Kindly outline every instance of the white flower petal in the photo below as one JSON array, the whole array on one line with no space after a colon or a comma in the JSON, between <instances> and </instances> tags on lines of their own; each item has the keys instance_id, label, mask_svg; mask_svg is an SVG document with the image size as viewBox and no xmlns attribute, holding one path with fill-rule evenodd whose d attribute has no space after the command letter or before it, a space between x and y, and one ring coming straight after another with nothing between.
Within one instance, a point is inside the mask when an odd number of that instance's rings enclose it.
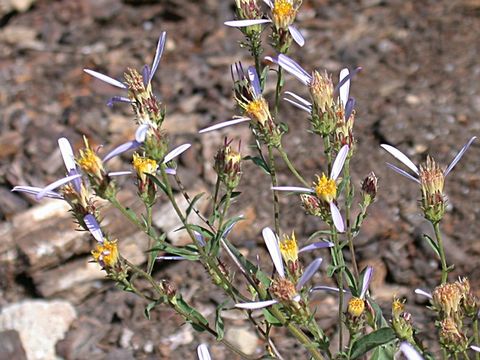
<instances>
[{"instance_id":1,"label":"white flower petal","mask_svg":"<svg viewBox=\"0 0 480 360\"><path fill-rule=\"evenodd\" d=\"M200 344L197 348L197 350L198 360L211 360L211 357L206 344Z\"/></svg>"},{"instance_id":2,"label":"white flower petal","mask_svg":"<svg viewBox=\"0 0 480 360\"><path fill-rule=\"evenodd\" d=\"M310 292L319 291L331 291L339 293L340 292L339 288L327 286L325 286L319 285L321 286L316 286L311 289ZM343 290L344 293L347 291Z\"/></svg>"},{"instance_id":3,"label":"white flower petal","mask_svg":"<svg viewBox=\"0 0 480 360\"><path fill-rule=\"evenodd\" d=\"M268 6L272 9L274 5L273 4L271 0L263 0L266 5L267 3L267 7Z\"/></svg>"},{"instance_id":4,"label":"white flower petal","mask_svg":"<svg viewBox=\"0 0 480 360\"><path fill-rule=\"evenodd\" d=\"M297 63L292 59L285 55L281 54L278 57L278 63L284 70L288 72L294 76L304 84L307 85L311 82L311 76Z\"/></svg>"},{"instance_id":5,"label":"white flower petal","mask_svg":"<svg viewBox=\"0 0 480 360\"><path fill-rule=\"evenodd\" d=\"M410 169L416 174L418 175L419 173L418 167L404 154L401 151L390 145L384 144L382 144L381 147L388 152L398 160L401 162Z\"/></svg>"},{"instance_id":6,"label":"white flower petal","mask_svg":"<svg viewBox=\"0 0 480 360\"><path fill-rule=\"evenodd\" d=\"M333 201L331 202L330 203L330 207L332 219L335 226L338 231L338 232L343 233L345 229L343 219L341 214L338 208Z\"/></svg>"},{"instance_id":7,"label":"white flower petal","mask_svg":"<svg viewBox=\"0 0 480 360\"><path fill-rule=\"evenodd\" d=\"M63 137L58 139L58 143L60 150L67 172L69 172L72 170L76 170L76 165L73 150L70 143L66 138Z\"/></svg>"},{"instance_id":8,"label":"white flower petal","mask_svg":"<svg viewBox=\"0 0 480 360\"><path fill-rule=\"evenodd\" d=\"M192 147L190 146L192 145L187 143L179 146L168 153L165 157L163 161L164 164L168 163L170 161L184 152L189 148Z\"/></svg>"},{"instance_id":9,"label":"white flower petal","mask_svg":"<svg viewBox=\"0 0 480 360\"><path fill-rule=\"evenodd\" d=\"M127 89L127 86L121 82L108 76L92 70L88 69L84 69L84 72L96 78L109 84L123 89Z\"/></svg>"},{"instance_id":10,"label":"white flower petal","mask_svg":"<svg viewBox=\"0 0 480 360\"><path fill-rule=\"evenodd\" d=\"M455 166L460 160L468 149L472 143L476 138L476 136L474 136L467 142L455 157L447 168L444 173L444 176L447 176Z\"/></svg>"},{"instance_id":11,"label":"white flower petal","mask_svg":"<svg viewBox=\"0 0 480 360\"><path fill-rule=\"evenodd\" d=\"M387 166L396 172L405 177L419 184L420 184L420 180L416 178L407 172L401 169L390 163L386 163Z\"/></svg>"},{"instance_id":12,"label":"white flower petal","mask_svg":"<svg viewBox=\"0 0 480 360\"><path fill-rule=\"evenodd\" d=\"M138 143L142 143L144 142L148 131L150 127L150 125L148 124L142 124L138 126L135 133L135 139Z\"/></svg>"},{"instance_id":13,"label":"white flower petal","mask_svg":"<svg viewBox=\"0 0 480 360\"><path fill-rule=\"evenodd\" d=\"M400 346L400 350L403 354L408 360L423 360L423 357L416 351L412 345L405 341L403 342L402 342Z\"/></svg>"},{"instance_id":14,"label":"white flower petal","mask_svg":"<svg viewBox=\"0 0 480 360\"><path fill-rule=\"evenodd\" d=\"M261 24L268 23L272 21L268 19L252 19L250 20L236 20L224 22L224 25L232 27L244 27Z\"/></svg>"},{"instance_id":15,"label":"white flower petal","mask_svg":"<svg viewBox=\"0 0 480 360\"><path fill-rule=\"evenodd\" d=\"M23 192L32 195L36 195L45 189L39 187L23 186L16 186L10 191L19 192ZM57 193L52 191L49 191L45 193L44 197L58 199L64 199L63 196Z\"/></svg>"},{"instance_id":16,"label":"white flower petal","mask_svg":"<svg viewBox=\"0 0 480 360\"><path fill-rule=\"evenodd\" d=\"M333 247L335 245L331 242L321 241L320 242L316 242L305 246L300 249L299 249L298 253L320 249Z\"/></svg>"},{"instance_id":17,"label":"white flower petal","mask_svg":"<svg viewBox=\"0 0 480 360\"><path fill-rule=\"evenodd\" d=\"M36 197L37 201L44 197L53 190L65 184L81 177L83 175L79 174L75 174L77 175L73 175L62 178L48 185L39 192L37 193Z\"/></svg>"},{"instance_id":18,"label":"white flower petal","mask_svg":"<svg viewBox=\"0 0 480 360\"><path fill-rule=\"evenodd\" d=\"M288 95L292 97L300 103L307 107L311 107L313 105L310 102L296 94L292 92L286 90L285 95Z\"/></svg>"},{"instance_id":19,"label":"white flower petal","mask_svg":"<svg viewBox=\"0 0 480 360\"><path fill-rule=\"evenodd\" d=\"M301 104L291 99L287 98L282 98L286 101L298 108L308 113L311 113L312 109Z\"/></svg>"},{"instance_id":20,"label":"white flower petal","mask_svg":"<svg viewBox=\"0 0 480 360\"><path fill-rule=\"evenodd\" d=\"M337 179L340 174L342 170L349 151L349 147L348 145L344 145L340 150L336 157L332 166L332 168L330 178L334 180L338 180Z\"/></svg>"},{"instance_id":21,"label":"white flower petal","mask_svg":"<svg viewBox=\"0 0 480 360\"><path fill-rule=\"evenodd\" d=\"M176 175L176 169L170 168L166 168L165 170L166 174L172 175Z\"/></svg>"},{"instance_id":22,"label":"white flower petal","mask_svg":"<svg viewBox=\"0 0 480 360\"><path fill-rule=\"evenodd\" d=\"M245 122L250 121L250 118L244 117L242 118L237 118L227 121L222 122L203 129L198 132L200 133L204 133L215 130L232 125Z\"/></svg>"},{"instance_id":23,"label":"white flower petal","mask_svg":"<svg viewBox=\"0 0 480 360\"><path fill-rule=\"evenodd\" d=\"M314 193L314 190L310 188L303 187L285 186L275 186L270 188L273 190L278 191L285 191L303 193Z\"/></svg>"},{"instance_id":24,"label":"white flower petal","mask_svg":"<svg viewBox=\"0 0 480 360\"><path fill-rule=\"evenodd\" d=\"M127 170L125 171L110 172L109 171L108 176L112 177L119 176L130 175L134 172L130 171Z\"/></svg>"},{"instance_id":25,"label":"white flower petal","mask_svg":"<svg viewBox=\"0 0 480 360\"><path fill-rule=\"evenodd\" d=\"M162 33L159 38L157 45L156 51L153 62L152 63L151 69L148 80L148 84L151 81L157 69L164 50L166 39L166 32L162 32Z\"/></svg>"},{"instance_id":26,"label":"white flower petal","mask_svg":"<svg viewBox=\"0 0 480 360\"><path fill-rule=\"evenodd\" d=\"M308 265L305 269L296 286L296 290L298 291L303 288L303 287L313 276L318 270L323 260L322 258L317 258Z\"/></svg>"},{"instance_id":27,"label":"white flower petal","mask_svg":"<svg viewBox=\"0 0 480 360\"><path fill-rule=\"evenodd\" d=\"M480 352L480 348L479 346L471 345L470 348L471 349L475 351L476 352Z\"/></svg>"},{"instance_id":28,"label":"white flower petal","mask_svg":"<svg viewBox=\"0 0 480 360\"><path fill-rule=\"evenodd\" d=\"M185 260L187 259L181 256L158 256L157 255L156 260L171 261L180 261Z\"/></svg>"},{"instance_id":29,"label":"white flower petal","mask_svg":"<svg viewBox=\"0 0 480 360\"><path fill-rule=\"evenodd\" d=\"M262 92L261 88L258 74L255 68L256 67L251 66L247 69L247 73L253 89L254 91L254 95L256 98L260 96Z\"/></svg>"},{"instance_id":30,"label":"white flower petal","mask_svg":"<svg viewBox=\"0 0 480 360\"><path fill-rule=\"evenodd\" d=\"M414 292L419 295L424 296L430 299L432 299L432 295L429 293L421 289L415 289L415 291Z\"/></svg>"},{"instance_id":31,"label":"white flower petal","mask_svg":"<svg viewBox=\"0 0 480 360\"><path fill-rule=\"evenodd\" d=\"M273 231L269 227L265 227L262 232L263 238L273 262L275 268L280 276L284 279L285 275L282 257L277 237Z\"/></svg>"},{"instance_id":32,"label":"white flower petal","mask_svg":"<svg viewBox=\"0 0 480 360\"><path fill-rule=\"evenodd\" d=\"M349 96L350 86L350 80L348 80L340 87L339 91L339 95L342 107L343 108L345 109ZM339 83L345 78L349 76L350 72L347 68L345 68L340 71L339 79Z\"/></svg>"},{"instance_id":33,"label":"white flower petal","mask_svg":"<svg viewBox=\"0 0 480 360\"><path fill-rule=\"evenodd\" d=\"M120 145L114 149L105 156L102 161L105 163L114 157L115 157L127 151L138 148L141 144L139 142L135 141L131 141Z\"/></svg>"},{"instance_id":34,"label":"white flower petal","mask_svg":"<svg viewBox=\"0 0 480 360\"><path fill-rule=\"evenodd\" d=\"M368 266L365 271L362 282L362 287L360 295L361 300L362 299L364 299L367 291L369 287L370 282L372 278L373 272L373 268L370 266Z\"/></svg>"},{"instance_id":35,"label":"white flower petal","mask_svg":"<svg viewBox=\"0 0 480 360\"><path fill-rule=\"evenodd\" d=\"M303 47L305 43L305 42L304 38L299 30L295 27L291 25L288 28L291 35L294 41L301 47Z\"/></svg>"},{"instance_id":36,"label":"white flower petal","mask_svg":"<svg viewBox=\"0 0 480 360\"><path fill-rule=\"evenodd\" d=\"M272 305L278 303L278 301L276 300L265 300L267 301L262 301L246 303L241 303L235 304L235 307L243 309L247 309L251 310L264 308Z\"/></svg>"}]
</instances>

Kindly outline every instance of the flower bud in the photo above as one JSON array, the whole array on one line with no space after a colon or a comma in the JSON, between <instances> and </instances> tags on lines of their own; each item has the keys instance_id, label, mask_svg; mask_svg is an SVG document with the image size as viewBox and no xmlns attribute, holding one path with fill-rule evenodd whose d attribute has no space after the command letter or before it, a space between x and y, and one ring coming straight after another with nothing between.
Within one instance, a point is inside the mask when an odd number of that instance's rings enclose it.
<instances>
[{"instance_id":1,"label":"flower bud","mask_svg":"<svg viewBox=\"0 0 480 360\"><path fill-rule=\"evenodd\" d=\"M232 190L238 186L241 176L241 162L242 158L240 153L232 149L230 145L231 141L228 141L226 137L224 144L218 151L215 157L215 161L214 168L220 180L224 183L226 187Z\"/></svg>"},{"instance_id":2,"label":"flower bud","mask_svg":"<svg viewBox=\"0 0 480 360\"><path fill-rule=\"evenodd\" d=\"M442 312L444 317L449 317L457 319L460 314L459 312L460 304L463 298L463 293L461 289L457 283L447 283L436 287L432 293L432 304L437 311Z\"/></svg>"},{"instance_id":3,"label":"flower bud","mask_svg":"<svg viewBox=\"0 0 480 360\"><path fill-rule=\"evenodd\" d=\"M420 179L422 194L422 208L426 219L434 223L439 222L443 217L446 207L446 201L443 193L444 183L444 172L435 162L430 156L428 156L426 162L420 165Z\"/></svg>"},{"instance_id":4,"label":"flower bud","mask_svg":"<svg viewBox=\"0 0 480 360\"><path fill-rule=\"evenodd\" d=\"M362 190L363 205L366 206L370 205L375 200L377 193L378 188L377 183L378 183L378 179L374 173L375 172L371 172L363 181L361 186Z\"/></svg>"},{"instance_id":5,"label":"flower bud","mask_svg":"<svg viewBox=\"0 0 480 360\"><path fill-rule=\"evenodd\" d=\"M454 353L461 352L465 351L468 346L468 339L458 328L455 321L448 317L441 322L439 336L441 345L450 352Z\"/></svg>"}]
</instances>

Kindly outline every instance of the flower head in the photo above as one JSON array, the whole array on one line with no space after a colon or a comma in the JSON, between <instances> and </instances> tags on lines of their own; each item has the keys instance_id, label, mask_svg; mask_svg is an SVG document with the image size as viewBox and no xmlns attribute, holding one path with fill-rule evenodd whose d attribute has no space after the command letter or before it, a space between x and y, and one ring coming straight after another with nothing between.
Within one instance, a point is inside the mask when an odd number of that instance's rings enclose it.
<instances>
[{"instance_id":1,"label":"flower head","mask_svg":"<svg viewBox=\"0 0 480 360\"><path fill-rule=\"evenodd\" d=\"M158 168L158 165L156 161L147 157L138 155L137 153L133 153L133 166L137 173L138 178L145 183L147 180L146 174L155 175Z\"/></svg>"},{"instance_id":2,"label":"flower head","mask_svg":"<svg viewBox=\"0 0 480 360\"><path fill-rule=\"evenodd\" d=\"M111 241L106 239L101 243L97 243L96 248L92 251L92 255L95 261L103 268L107 269L111 269L115 267L119 260L119 253L117 244L117 240Z\"/></svg>"},{"instance_id":3,"label":"flower head","mask_svg":"<svg viewBox=\"0 0 480 360\"><path fill-rule=\"evenodd\" d=\"M77 163L80 168L88 175L96 178L101 181L103 180L106 174L102 161L95 151L91 148L89 144L88 140L84 135L84 139L85 149L80 150L80 154L77 159Z\"/></svg>"},{"instance_id":4,"label":"flower head","mask_svg":"<svg viewBox=\"0 0 480 360\"><path fill-rule=\"evenodd\" d=\"M295 263L298 259L298 245L295 236L294 232L292 232L291 236L284 236L284 239L279 243L280 251L285 262L287 264L290 262Z\"/></svg>"}]
</instances>

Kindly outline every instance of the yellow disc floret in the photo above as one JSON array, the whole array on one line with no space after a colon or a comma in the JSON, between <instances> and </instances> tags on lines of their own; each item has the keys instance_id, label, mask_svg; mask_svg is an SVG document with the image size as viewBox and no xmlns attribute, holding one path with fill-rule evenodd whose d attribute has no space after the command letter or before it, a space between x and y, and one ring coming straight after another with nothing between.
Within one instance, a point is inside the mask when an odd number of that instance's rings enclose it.
<instances>
[{"instance_id":1,"label":"yellow disc floret","mask_svg":"<svg viewBox=\"0 0 480 360\"><path fill-rule=\"evenodd\" d=\"M398 319L402 313L403 313L405 308L404 301L397 299L399 298L394 297L392 304L392 314L395 319Z\"/></svg>"},{"instance_id":2,"label":"yellow disc floret","mask_svg":"<svg viewBox=\"0 0 480 360\"><path fill-rule=\"evenodd\" d=\"M277 28L281 28L285 29L294 22L298 6L294 6L293 1L291 0L275 0L274 5L272 10L273 20L274 23Z\"/></svg>"},{"instance_id":3,"label":"yellow disc floret","mask_svg":"<svg viewBox=\"0 0 480 360\"><path fill-rule=\"evenodd\" d=\"M87 174L95 177L99 179L103 179L105 173L101 159L97 155L91 148L86 137L84 137L85 148L82 150L80 150L80 156L77 161L80 168Z\"/></svg>"},{"instance_id":4,"label":"yellow disc floret","mask_svg":"<svg viewBox=\"0 0 480 360\"><path fill-rule=\"evenodd\" d=\"M245 105L244 108L247 114L252 118L257 121L262 125L266 123L270 117L270 113L267 101L263 97L259 97Z\"/></svg>"},{"instance_id":5,"label":"yellow disc floret","mask_svg":"<svg viewBox=\"0 0 480 360\"><path fill-rule=\"evenodd\" d=\"M363 299L356 297L352 297L348 303L348 313L353 316L355 317L359 317L363 312L365 308L365 303Z\"/></svg>"},{"instance_id":6,"label":"yellow disc floret","mask_svg":"<svg viewBox=\"0 0 480 360\"><path fill-rule=\"evenodd\" d=\"M139 154L135 153L133 155L133 165L136 171L139 178L144 182L146 181L146 174L154 175L158 169L158 165L156 161L152 159L138 155Z\"/></svg>"},{"instance_id":7,"label":"yellow disc floret","mask_svg":"<svg viewBox=\"0 0 480 360\"><path fill-rule=\"evenodd\" d=\"M102 243L98 243L96 247L92 252L92 255L95 261L99 263L103 268L113 268L117 263L119 259L119 255L118 248L116 240L112 241L106 240Z\"/></svg>"},{"instance_id":8,"label":"yellow disc floret","mask_svg":"<svg viewBox=\"0 0 480 360\"><path fill-rule=\"evenodd\" d=\"M318 197L319 198L329 203L333 201L336 197L337 192L337 188L335 180L329 178L323 173L321 178L317 176L317 182L315 185L315 192Z\"/></svg>"},{"instance_id":9,"label":"yellow disc floret","mask_svg":"<svg viewBox=\"0 0 480 360\"><path fill-rule=\"evenodd\" d=\"M298 260L298 247L295 236L294 232L293 231L290 237L286 236L283 241L280 242L279 246L282 256L286 264L290 261L294 263Z\"/></svg>"}]
</instances>

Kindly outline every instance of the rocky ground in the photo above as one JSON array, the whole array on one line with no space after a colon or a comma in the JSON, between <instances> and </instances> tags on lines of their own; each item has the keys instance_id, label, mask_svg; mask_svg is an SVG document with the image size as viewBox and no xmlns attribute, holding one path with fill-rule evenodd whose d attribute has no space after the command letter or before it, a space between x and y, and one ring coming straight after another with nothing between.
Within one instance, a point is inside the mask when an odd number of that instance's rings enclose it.
<instances>
[{"instance_id":1,"label":"rocky ground","mask_svg":"<svg viewBox=\"0 0 480 360\"><path fill-rule=\"evenodd\" d=\"M237 46L241 33L222 24L233 17L232 1L62 0L0 0L0 308L0 358L54 359L55 354L68 359L194 359L194 349L200 341L209 341L214 359L232 358L225 349L206 336L199 336L169 309L159 307L147 321L142 313L146 302L116 289L88 259L92 244L84 233L76 233L62 202L36 202L30 197L9 191L16 184L43 186L64 174L56 139L66 135L78 149L84 133L95 144L109 149L133 137L134 127L128 106L105 107L106 99L117 94L114 89L84 74L82 68L92 68L119 78L128 65L138 68L151 62L160 31L168 31L166 50L153 84L168 110L165 126L175 145L188 141L194 145L181 159L180 177L193 193L212 189L212 156L225 135L241 139L245 153L251 140L248 128L243 126L201 136L197 132L201 128L230 117L234 113L229 65L240 60L248 63L248 54ZM480 67L479 62L480 2L476 0L381 1L377 0L343 1L305 0L297 23L306 38L306 46L292 54L306 69L323 68L336 74L341 67L364 67L354 81L351 92L357 101L356 134L359 152L352 166L356 185L372 169L380 177L380 194L356 243L362 264L374 264L376 276L373 295L386 307L394 293L408 298L408 309L424 330L431 319L423 309L424 301L412 295L415 287L430 289L438 283L438 264L421 235L432 231L417 210L418 187L387 169L384 162L393 160L378 147L385 142L399 147L418 164L429 153L445 166L471 136L480 134ZM480 253L479 232L475 225L480 215L479 143L475 143L449 177L446 187L451 203L443 227L449 262L457 264L453 276L468 275L475 289L480 290L478 259ZM232 240L253 259L265 255L259 230L271 223L269 180L257 169L247 164L241 186L242 195L234 208L248 219L232 233ZM214 291L199 265L180 262L159 264L156 277L169 279L207 316L214 317L215 306L224 301L221 293ZM309 127L304 115L287 104L282 104L283 119L291 130L284 140L289 153L306 178L314 178L324 164L318 140L305 132ZM320 226L302 213L293 197L281 196L284 231L295 229L298 239L305 239ZM105 218L122 242L123 251L140 264L146 259L139 246L142 237L121 221L115 211L106 210ZM227 338L241 340L245 351L255 353L263 345L243 319L232 313L227 316ZM335 298L322 294L315 298L322 327L333 330ZM155 226L169 232L178 225L167 204L159 204L155 212ZM293 341L279 333L275 338L288 358L307 358ZM134 190L125 180L123 200L135 208ZM280 184L296 184L286 169L280 166ZM305 92L295 79L287 77L286 90ZM128 164L119 160L111 163L111 170L125 169ZM178 244L186 240L181 234L170 234L169 239ZM29 325L31 317L45 319L37 328ZM17 349L15 356L4 357L10 345ZM326 283L326 276L319 274L313 282Z\"/></svg>"}]
</instances>

